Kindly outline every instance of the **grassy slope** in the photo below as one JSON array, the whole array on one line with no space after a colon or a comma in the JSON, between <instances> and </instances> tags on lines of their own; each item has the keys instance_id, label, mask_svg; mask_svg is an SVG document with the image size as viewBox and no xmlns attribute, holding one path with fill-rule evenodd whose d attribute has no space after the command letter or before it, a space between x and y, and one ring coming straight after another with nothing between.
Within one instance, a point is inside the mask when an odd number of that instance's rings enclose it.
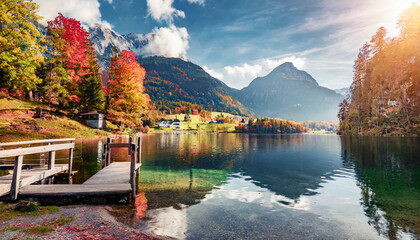
<instances>
[{"instance_id":1,"label":"grassy slope","mask_svg":"<svg viewBox=\"0 0 420 240\"><path fill-rule=\"evenodd\" d=\"M51 116L46 119L36 119L32 117L35 112L31 109L37 108L35 107L48 108L44 105L36 102L23 101L15 99L0 99L0 142L4 142L37 139L76 137L74 138L87 137L91 137L107 135L109 134L104 131L93 129L82 124L65 116Z\"/></svg>"},{"instance_id":2,"label":"grassy slope","mask_svg":"<svg viewBox=\"0 0 420 240\"><path fill-rule=\"evenodd\" d=\"M201 121L201 117L196 115L190 115L192 121L188 122L184 121L185 114L175 114L166 116L170 119L179 119L181 122L180 127L182 128L176 130L184 131L188 131L211 132L231 132L235 131L235 128L236 124L232 123L211 124L205 123ZM151 132L157 133L167 131L172 131L172 128L162 128L160 129L151 129ZM215 118L221 114L221 112L211 112L212 118ZM231 114L227 113L223 113L224 116L234 116ZM198 130L197 126L198 124L199 128Z\"/></svg>"}]
</instances>

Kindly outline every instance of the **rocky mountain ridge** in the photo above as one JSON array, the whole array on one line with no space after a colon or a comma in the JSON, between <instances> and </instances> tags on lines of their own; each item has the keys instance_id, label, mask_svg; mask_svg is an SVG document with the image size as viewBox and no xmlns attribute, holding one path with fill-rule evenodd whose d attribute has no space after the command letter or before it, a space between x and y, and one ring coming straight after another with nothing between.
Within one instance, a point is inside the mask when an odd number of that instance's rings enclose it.
<instances>
[{"instance_id":1,"label":"rocky mountain ridge","mask_svg":"<svg viewBox=\"0 0 420 240\"><path fill-rule=\"evenodd\" d=\"M202 68L194 63L177 58L170 58L154 56L150 57L145 57L142 49L148 41L144 34L131 33L126 35L121 35L98 24L89 28L90 36L98 53L101 65L105 70L115 47L132 51L137 56L139 61L146 70L147 74L145 81L146 92L150 95L152 101L164 109L174 107L181 101L188 102L201 105L209 110L230 112L236 114L254 113L255 115L299 121L304 120L312 120L323 121L336 120L339 102L343 99L343 96L330 89L320 86L311 75L294 67L292 63L285 63L277 67L266 76L256 78L246 87L240 90L231 88L221 81L211 76Z\"/></svg>"}]
</instances>

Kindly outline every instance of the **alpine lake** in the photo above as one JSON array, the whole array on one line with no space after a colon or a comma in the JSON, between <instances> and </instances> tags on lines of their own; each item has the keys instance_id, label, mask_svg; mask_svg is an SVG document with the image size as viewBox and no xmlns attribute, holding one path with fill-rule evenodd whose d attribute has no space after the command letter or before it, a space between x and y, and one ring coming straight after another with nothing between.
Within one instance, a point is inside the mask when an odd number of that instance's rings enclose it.
<instances>
[{"instance_id":1,"label":"alpine lake","mask_svg":"<svg viewBox=\"0 0 420 240\"><path fill-rule=\"evenodd\" d=\"M137 195L135 201L125 207L116 205L111 207L118 210L114 215L120 221L151 235L182 239L420 239L420 138L398 137L347 137L332 135L256 135L228 134L155 134L143 135L142 158ZM73 179L73 183L81 183L100 170L103 145L107 139L81 139L77 141L73 168L77 171ZM123 150L112 152L112 161L128 161L128 155Z\"/></svg>"}]
</instances>

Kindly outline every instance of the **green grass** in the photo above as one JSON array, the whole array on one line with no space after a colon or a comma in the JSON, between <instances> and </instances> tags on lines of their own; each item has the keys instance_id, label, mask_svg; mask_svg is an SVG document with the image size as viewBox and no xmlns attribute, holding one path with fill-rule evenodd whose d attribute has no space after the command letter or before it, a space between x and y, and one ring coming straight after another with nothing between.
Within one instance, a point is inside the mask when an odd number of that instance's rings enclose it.
<instances>
[{"instance_id":1,"label":"green grass","mask_svg":"<svg viewBox=\"0 0 420 240\"><path fill-rule=\"evenodd\" d=\"M55 228L54 226L38 225L36 226L29 227L23 230L23 232L33 233L38 234L44 234L52 232L56 229Z\"/></svg>"},{"instance_id":2,"label":"green grass","mask_svg":"<svg viewBox=\"0 0 420 240\"><path fill-rule=\"evenodd\" d=\"M63 213L60 217L50 222L40 225L32 226L22 230L24 232L39 234L44 234L49 233L53 231L55 231L55 227L58 225L59 226L63 226L66 224L75 220L75 217L73 216L68 217L64 214ZM20 228L16 226L9 224L9 225L0 230L0 232L13 231L18 231Z\"/></svg>"},{"instance_id":3,"label":"green grass","mask_svg":"<svg viewBox=\"0 0 420 240\"><path fill-rule=\"evenodd\" d=\"M214 119L219 116L222 116L223 114L223 117L230 117L234 115L224 112L211 112L211 118Z\"/></svg>"},{"instance_id":4,"label":"green grass","mask_svg":"<svg viewBox=\"0 0 420 240\"><path fill-rule=\"evenodd\" d=\"M201 124L199 125L201 133L202 132L234 132L235 130L235 126L237 125L230 123L224 123L220 124Z\"/></svg>"},{"instance_id":5,"label":"green grass","mask_svg":"<svg viewBox=\"0 0 420 240\"><path fill-rule=\"evenodd\" d=\"M233 132L235 131L235 127L236 125L232 123L213 124L203 123L199 123L199 129L197 129L197 123L181 122L181 128L176 130L179 131L188 131L209 132ZM174 130L171 128L161 128L159 129L151 128L151 132L154 133L162 133L166 131L170 132Z\"/></svg>"},{"instance_id":6,"label":"green grass","mask_svg":"<svg viewBox=\"0 0 420 240\"><path fill-rule=\"evenodd\" d=\"M39 210L40 208L40 206L38 204L30 203L31 204L27 206L20 209L18 210L21 212L34 212Z\"/></svg>"},{"instance_id":7,"label":"green grass","mask_svg":"<svg viewBox=\"0 0 420 240\"><path fill-rule=\"evenodd\" d=\"M36 204L32 204L19 210L14 210L16 204L0 204L0 221L6 221L18 216L37 216L55 212L60 210L60 207L54 206L40 206ZM74 216L69 217L62 213L60 217L47 223L40 225L32 226L22 230L24 232L39 234L45 234L54 231L56 226L63 226L66 224L75 220ZM0 232L13 231L17 231L21 228L10 224L0 230Z\"/></svg>"},{"instance_id":8,"label":"green grass","mask_svg":"<svg viewBox=\"0 0 420 240\"><path fill-rule=\"evenodd\" d=\"M19 230L19 227L15 226L11 224L8 225L2 229L0 231L2 233L9 231L15 231Z\"/></svg>"},{"instance_id":9,"label":"green grass","mask_svg":"<svg viewBox=\"0 0 420 240\"><path fill-rule=\"evenodd\" d=\"M6 221L18 216L24 216L22 215L33 216L37 216L55 212L61 209L59 208L61 207L53 206L46 206L32 207L33 211L22 211L14 210L15 206L15 204L1 204L0 207L0 220ZM31 209L27 209L25 210L29 210Z\"/></svg>"},{"instance_id":10,"label":"green grass","mask_svg":"<svg viewBox=\"0 0 420 240\"><path fill-rule=\"evenodd\" d=\"M63 213L59 218L51 222L51 224L57 225L56 224L59 226L62 226L66 224L75 220L75 217L74 216L66 217L65 213L64 215Z\"/></svg>"},{"instance_id":11,"label":"green grass","mask_svg":"<svg viewBox=\"0 0 420 240\"><path fill-rule=\"evenodd\" d=\"M6 99L5 97L4 99L0 99L0 110L13 110L17 109L24 110L36 108L36 107L47 108L47 106L38 102L25 101L12 98Z\"/></svg>"},{"instance_id":12,"label":"green grass","mask_svg":"<svg viewBox=\"0 0 420 240\"><path fill-rule=\"evenodd\" d=\"M63 115L61 116L50 116L45 119L32 118L33 112L21 111L25 109L32 109L36 107L46 108L43 104L36 102L31 102L14 99L12 100L0 99L0 134L2 142L32 140L50 138L70 138L93 137L110 135L109 133L98 129L93 129L82 124Z\"/></svg>"}]
</instances>

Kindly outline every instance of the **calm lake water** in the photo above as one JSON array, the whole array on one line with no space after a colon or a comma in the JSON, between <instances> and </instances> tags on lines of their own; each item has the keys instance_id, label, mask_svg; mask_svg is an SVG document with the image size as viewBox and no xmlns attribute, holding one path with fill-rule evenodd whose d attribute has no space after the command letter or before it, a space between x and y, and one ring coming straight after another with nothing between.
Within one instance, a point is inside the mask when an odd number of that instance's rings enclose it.
<instances>
[{"instance_id":1,"label":"calm lake water","mask_svg":"<svg viewBox=\"0 0 420 240\"><path fill-rule=\"evenodd\" d=\"M118 219L149 234L184 239L415 239L420 237L420 138L353 138L330 135L262 135L220 134L174 135L155 134L143 136L142 162L139 191L135 202L136 210L124 210L118 215ZM73 182L81 183L100 169L100 159L104 140L83 139L83 147L78 144L74 169L78 170ZM112 154L113 161L125 161L127 156L123 151Z\"/></svg>"}]
</instances>

